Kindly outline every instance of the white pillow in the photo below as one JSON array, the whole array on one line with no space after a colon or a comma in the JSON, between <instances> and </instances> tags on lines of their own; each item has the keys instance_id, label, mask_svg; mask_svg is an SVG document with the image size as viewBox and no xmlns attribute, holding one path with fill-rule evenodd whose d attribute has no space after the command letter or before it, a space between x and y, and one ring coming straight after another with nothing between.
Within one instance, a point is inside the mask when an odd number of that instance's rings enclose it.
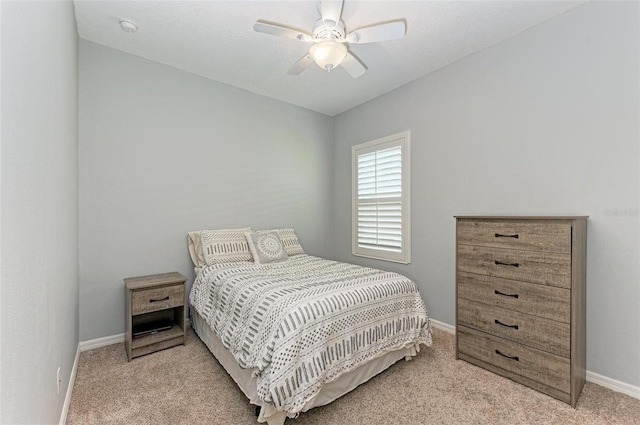
<instances>
[{"instance_id":1,"label":"white pillow","mask_svg":"<svg viewBox=\"0 0 640 425\"><path fill-rule=\"evenodd\" d=\"M202 244L200 234L201 231L192 231L188 233L188 246L190 255L193 263L195 267L203 267L206 263L204 259L204 254L202 250Z\"/></svg>"}]
</instances>

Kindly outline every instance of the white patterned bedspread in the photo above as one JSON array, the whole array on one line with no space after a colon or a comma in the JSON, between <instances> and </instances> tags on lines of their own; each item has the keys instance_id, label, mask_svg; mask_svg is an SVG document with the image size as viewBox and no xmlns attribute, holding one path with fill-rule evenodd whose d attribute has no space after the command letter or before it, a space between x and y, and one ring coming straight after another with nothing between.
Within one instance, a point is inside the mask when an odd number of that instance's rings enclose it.
<instances>
[{"instance_id":1,"label":"white patterned bedspread","mask_svg":"<svg viewBox=\"0 0 640 425\"><path fill-rule=\"evenodd\" d=\"M431 345L431 328L425 305L414 282L399 274L297 254L284 262L259 265L250 262L219 264L205 267L195 280L190 295L190 302L203 317L243 368L256 368L259 398L292 416L301 411L306 402L317 394L323 383L331 382L342 374L390 351L410 346Z\"/></svg>"}]
</instances>

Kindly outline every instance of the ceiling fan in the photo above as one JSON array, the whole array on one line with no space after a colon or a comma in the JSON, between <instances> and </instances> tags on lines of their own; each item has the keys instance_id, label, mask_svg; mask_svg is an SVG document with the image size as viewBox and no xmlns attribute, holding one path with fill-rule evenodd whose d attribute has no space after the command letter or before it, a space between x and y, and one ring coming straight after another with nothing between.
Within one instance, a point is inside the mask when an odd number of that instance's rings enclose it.
<instances>
[{"instance_id":1,"label":"ceiling fan","mask_svg":"<svg viewBox=\"0 0 640 425\"><path fill-rule=\"evenodd\" d=\"M330 71L341 65L354 79L366 73L367 67L348 49L348 45L377 42L400 39L404 37L406 30L405 20L397 20L372 25L357 29L349 33L341 19L343 0L321 0L318 6L318 11L322 17L315 23L312 33L305 32L292 27L262 20L258 20L254 25L254 31L297 40L308 43L312 43L308 53L292 66L288 71L288 75L298 75L314 61L319 67Z\"/></svg>"}]
</instances>

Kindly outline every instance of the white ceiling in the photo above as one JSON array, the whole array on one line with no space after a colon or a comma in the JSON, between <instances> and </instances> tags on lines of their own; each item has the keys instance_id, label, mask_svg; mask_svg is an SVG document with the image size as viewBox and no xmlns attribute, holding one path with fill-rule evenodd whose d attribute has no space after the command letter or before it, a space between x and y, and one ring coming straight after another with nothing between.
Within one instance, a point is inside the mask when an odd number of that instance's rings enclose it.
<instances>
[{"instance_id":1,"label":"white ceiling","mask_svg":"<svg viewBox=\"0 0 640 425\"><path fill-rule=\"evenodd\" d=\"M309 45L298 41L254 32L253 25L258 18L310 31L318 17L317 0L279 1L180 1L74 0L79 37L91 41L240 88L331 116L338 114L396 88L477 51L511 37L583 3L579 1L360 1L345 0L342 17L348 31L382 21L406 19L407 31L404 39L380 43L352 45L350 50L366 64L368 71L361 77L353 79L340 67L329 73L313 64L298 76L286 75L289 67L307 53ZM125 33L119 26L120 19L127 19L137 24L140 30L134 34Z\"/></svg>"}]
</instances>

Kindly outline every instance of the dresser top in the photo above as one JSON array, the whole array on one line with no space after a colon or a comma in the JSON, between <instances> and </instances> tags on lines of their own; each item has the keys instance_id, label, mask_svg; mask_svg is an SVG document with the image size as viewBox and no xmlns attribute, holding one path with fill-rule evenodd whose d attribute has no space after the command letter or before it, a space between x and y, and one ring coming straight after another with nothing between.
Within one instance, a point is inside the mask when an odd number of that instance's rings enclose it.
<instances>
[{"instance_id":1,"label":"dresser top","mask_svg":"<svg viewBox=\"0 0 640 425\"><path fill-rule=\"evenodd\" d=\"M502 220L511 219L544 220L569 220L586 219L590 216L584 215L455 215L454 218L459 219L487 219L494 220L498 219Z\"/></svg>"}]
</instances>

